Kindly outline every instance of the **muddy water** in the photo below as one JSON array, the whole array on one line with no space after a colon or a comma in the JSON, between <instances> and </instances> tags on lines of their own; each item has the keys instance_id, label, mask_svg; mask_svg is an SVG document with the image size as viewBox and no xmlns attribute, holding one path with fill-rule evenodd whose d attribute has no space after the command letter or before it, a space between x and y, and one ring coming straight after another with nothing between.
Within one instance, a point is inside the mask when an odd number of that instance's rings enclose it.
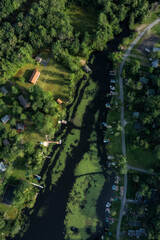
<instances>
[{"instance_id":1,"label":"muddy water","mask_svg":"<svg viewBox=\"0 0 160 240\"><path fill-rule=\"evenodd\" d=\"M49 188L51 181L51 177L48 173L46 180L46 188L44 192L40 194L35 205L34 210L30 218L30 225L23 237L18 236L14 239L17 240L64 240L63 232L64 226L65 211L70 192L73 186L75 179L74 174L74 170L77 164L81 160L84 153L88 151L89 147L89 143L88 140L93 129L95 114L99 111L98 122L96 125L97 139L97 147L99 156L100 156L102 167L105 171L107 154L105 145L103 144L104 134L101 128L101 122L106 120L107 116L107 112L105 108L105 104L108 100L106 94L109 90L109 70L112 69L112 64L107 57L112 52L116 50L123 37L128 36L129 32L123 25L123 30L119 36L107 44L108 48L102 52L93 53L95 58L94 63L90 66L92 69L92 79L98 84L99 88L95 97L91 104L88 107L83 119L81 130L80 140L78 146L73 150L72 159L66 162L66 167L64 172L58 182L56 187ZM97 225L97 232L94 236L90 236L88 240L99 239L103 232L103 227L105 227L105 203L113 193L111 189L113 182L113 176L111 176L108 184L108 181L104 184L103 189L97 203L97 213L100 220L104 223L102 229ZM40 218L36 216L40 208L40 207L46 204L47 211L45 215ZM51 172L59 156L58 152L54 161L50 168ZM65 134L66 136L70 131L73 125L69 125ZM79 97L78 101L79 103L83 95L83 88ZM104 170L104 178L108 179L107 175Z\"/></svg>"}]
</instances>

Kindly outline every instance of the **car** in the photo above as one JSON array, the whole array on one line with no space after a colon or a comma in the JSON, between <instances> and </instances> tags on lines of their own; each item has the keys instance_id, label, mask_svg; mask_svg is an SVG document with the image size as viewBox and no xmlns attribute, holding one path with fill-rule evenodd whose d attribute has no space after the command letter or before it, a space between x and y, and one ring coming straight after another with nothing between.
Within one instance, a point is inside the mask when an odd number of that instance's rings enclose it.
<instances>
[{"instance_id":1,"label":"car","mask_svg":"<svg viewBox=\"0 0 160 240\"><path fill-rule=\"evenodd\" d=\"M113 91L115 91L115 87L111 85L110 84L110 89Z\"/></svg>"},{"instance_id":2,"label":"car","mask_svg":"<svg viewBox=\"0 0 160 240\"><path fill-rule=\"evenodd\" d=\"M116 83L116 82L113 78L112 80L111 78L110 83Z\"/></svg>"}]
</instances>

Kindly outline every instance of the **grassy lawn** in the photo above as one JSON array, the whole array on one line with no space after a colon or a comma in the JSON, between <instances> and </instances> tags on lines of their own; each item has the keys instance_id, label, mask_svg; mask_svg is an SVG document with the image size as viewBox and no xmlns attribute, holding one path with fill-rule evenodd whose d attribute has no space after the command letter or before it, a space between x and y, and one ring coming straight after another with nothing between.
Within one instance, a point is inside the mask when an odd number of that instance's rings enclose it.
<instances>
[{"instance_id":1,"label":"grassy lawn","mask_svg":"<svg viewBox=\"0 0 160 240\"><path fill-rule=\"evenodd\" d=\"M117 154L122 154L122 138L121 131L118 136L115 136L116 129L117 127L118 121L120 121L120 107L119 105L117 109L115 106L115 97L112 97L111 105L112 107L107 117L107 121L108 125L112 125L112 128L107 130L107 138L110 139L110 144L108 145L109 155L111 155L115 156ZM113 131L113 135L112 133Z\"/></svg>"},{"instance_id":2,"label":"grassy lawn","mask_svg":"<svg viewBox=\"0 0 160 240\"><path fill-rule=\"evenodd\" d=\"M73 26L79 31L82 32L87 32L85 31L91 32L89 31L93 30L94 26L95 25L97 21L98 13L95 9L96 8L91 7L91 6L86 8L82 8L82 7L75 5L71 5L70 8L69 12Z\"/></svg>"},{"instance_id":3,"label":"grassy lawn","mask_svg":"<svg viewBox=\"0 0 160 240\"><path fill-rule=\"evenodd\" d=\"M159 23L152 29L152 33L156 34L159 38L160 36L160 23Z\"/></svg>"},{"instance_id":4,"label":"grassy lawn","mask_svg":"<svg viewBox=\"0 0 160 240\"><path fill-rule=\"evenodd\" d=\"M16 218L18 211L15 207L6 205L1 203L0 204L0 213L4 215L4 218L8 220L12 220Z\"/></svg>"},{"instance_id":5,"label":"grassy lawn","mask_svg":"<svg viewBox=\"0 0 160 240\"><path fill-rule=\"evenodd\" d=\"M139 132L133 128L133 125L129 124L127 124L126 127L126 144L127 156L128 164L135 167L140 167L146 169L148 169L152 167L154 163L154 155L150 150L146 150L140 147L136 147L136 150L134 147L132 143L130 142L129 137L129 136L134 137L139 136Z\"/></svg>"},{"instance_id":6,"label":"grassy lawn","mask_svg":"<svg viewBox=\"0 0 160 240\"><path fill-rule=\"evenodd\" d=\"M65 237L66 239L75 240L87 239L91 233L95 233L96 231L97 224L101 226L101 222L98 220L96 212L96 203L102 189L103 185L105 181L104 177L101 175L95 175L93 176L84 176L76 179L75 183L71 192L69 201L67 205L67 211L65 219ZM77 230L77 233L74 233L70 228L74 226Z\"/></svg>"},{"instance_id":7,"label":"grassy lawn","mask_svg":"<svg viewBox=\"0 0 160 240\"><path fill-rule=\"evenodd\" d=\"M69 76L69 72L65 67L61 65L56 61L52 58L51 58L47 66L45 67L41 64L37 65L32 64L28 64L17 72L15 75L15 77L17 80L16 83L21 86L25 89L29 89L32 85L29 81L31 75L34 70L35 69L39 69L37 70L41 73L40 75L37 83L36 84L40 86L44 91L51 92L53 95L55 99L60 98L65 101L68 100L70 88L69 87L70 83ZM18 80L21 76L25 78L25 82L23 83Z\"/></svg>"}]
</instances>

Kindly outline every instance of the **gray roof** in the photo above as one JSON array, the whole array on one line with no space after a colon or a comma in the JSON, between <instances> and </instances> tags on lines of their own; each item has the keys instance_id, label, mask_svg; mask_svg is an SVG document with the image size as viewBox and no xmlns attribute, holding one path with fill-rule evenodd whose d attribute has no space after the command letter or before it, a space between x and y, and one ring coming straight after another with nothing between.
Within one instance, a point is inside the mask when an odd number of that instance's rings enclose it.
<instances>
[{"instance_id":1,"label":"gray roof","mask_svg":"<svg viewBox=\"0 0 160 240\"><path fill-rule=\"evenodd\" d=\"M19 101L21 105L25 108L29 108L30 107L30 103L22 96L24 95L20 95L18 98Z\"/></svg>"},{"instance_id":2,"label":"gray roof","mask_svg":"<svg viewBox=\"0 0 160 240\"><path fill-rule=\"evenodd\" d=\"M145 228L141 228L138 230L136 230L136 237L138 238L146 234L146 229Z\"/></svg>"},{"instance_id":3,"label":"gray roof","mask_svg":"<svg viewBox=\"0 0 160 240\"><path fill-rule=\"evenodd\" d=\"M144 84L148 84L149 81L150 80L144 77L140 77L139 80L140 82Z\"/></svg>"},{"instance_id":4,"label":"gray roof","mask_svg":"<svg viewBox=\"0 0 160 240\"><path fill-rule=\"evenodd\" d=\"M8 91L5 87L1 87L0 90L1 93L5 95L9 92Z\"/></svg>"},{"instance_id":5,"label":"gray roof","mask_svg":"<svg viewBox=\"0 0 160 240\"><path fill-rule=\"evenodd\" d=\"M152 62L152 67L157 68L159 64L159 60L157 59Z\"/></svg>"},{"instance_id":6,"label":"gray roof","mask_svg":"<svg viewBox=\"0 0 160 240\"><path fill-rule=\"evenodd\" d=\"M10 119L11 118L10 115L6 115L2 118L1 119L2 123L4 123L4 124L8 122Z\"/></svg>"},{"instance_id":7,"label":"gray roof","mask_svg":"<svg viewBox=\"0 0 160 240\"><path fill-rule=\"evenodd\" d=\"M24 129L24 123L17 123L16 125L16 129L19 130L23 131Z\"/></svg>"},{"instance_id":8,"label":"gray roof","mask_svg":"<svg viewBox=\"0 0 160 240\"><path fill-rule=\"evenodd\" d=\"M132 237L136 236L136 231L134 230L128 230L128 236Z\"/></svg>"},{"instance_id":9,"label":"gray roof","mask_svg":"<svg viewBox=\"0 0 160 240\"><path fill-rule=\"evenodd\" d=\"M147 91L147 95L152 96L156 95L155 94L155 89L148 89Z\"/></svg>"},{"instance_id":10,"label":"gray roof","mask_svg":"<svg viewBox=\"0 0 160 240\"><path fill-rule=\"evenodd\" d=\"M6 169L6 168L3 162L0 162L0 172L4 172Z\"/></svg>"},{"instance_id":11,"label":"gray roof","mask_svg":"<svg viewBox=\"0 0 160 240\"><path fill-rule=\"evenodd\" d=\"M8 140L9 139L5 139L1 142L3 142L4 146L6 146L10 144Z\"/></svg>"},{"instance_id":12,"label":"gray roof","mask_svg":"<svg viewBox=\"0 0 160 240\"><path fill-rule=\"evenodd\" d=\"M154 46L153 51L156 52L158 51L159 53L160 49L159 47L155 47Z\"/></svg>"},{"instance_id":13,"label":"gray roof","mask_svg":"<svg viewBox=\"0 0 160 240\"><path fill-rule=\"evenodd\" d=\"M138 227L140 227L141 223L140 221L129 221L129 226Z\"/></svg>"},{"instance_id":14,"label":"gray roof","mask_svg":"<svg viewBox=\"0 0 160 240\"><path fill-rule=\"evenodd\" d=\"M140 112L133 112L133 117L138 118L139 118L140 114Z\"/></svg>"},{"instance_id":15,"label":"gray roof","mask_svg":"<svg viewBox=\"0 0 160 240\"><path fill-rule=\"evenodd\" d=\"M91 69L86 65L83 66L84 71L88 73L91 72Z\"/></svg>"}]
</instances>

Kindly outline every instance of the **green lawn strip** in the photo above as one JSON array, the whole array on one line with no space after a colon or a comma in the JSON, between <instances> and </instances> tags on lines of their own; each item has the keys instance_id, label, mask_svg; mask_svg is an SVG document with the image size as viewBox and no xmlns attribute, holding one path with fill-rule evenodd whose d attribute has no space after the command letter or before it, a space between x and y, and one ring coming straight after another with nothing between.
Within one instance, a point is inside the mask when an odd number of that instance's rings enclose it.
<instances>
[{"instance_id":1,"label":"green lawn strip","mask_svg":"<svg viewBox=\"0 0 160 240\"><path fill-rule=\"evenodd\" d=\"M16 207L15 209L15 207L0 203L0 213L3 214L4 218L8 220L14 220L16 218L18 211Z\"/></svg>"},{"instance_id":2,"label":"green lawn strip","mask_svg":"<svg viewBox=\"0 0 160 240\"><path fill-rule=\"evenodd\" d=\"M55 60L51 58L47 66L45 67L41 64L37 65L32 64L28 64L24 67L19 70L15 75L16 80L17 79L21 77L22 77L26 78L24 83L17 80L16 83L21 86L25 89L29 89L32 85L29 81L30 77L31 76L34 69L39 69L37 70L41 73L36 84L38 85L45 91L51 92L55 98L56 100L59 96L63 101L68 100L69 94L69 87L70 83L69 76L69 71Z\"/></svg>"},{"instance_id":3,"label":"green lawn strip","mask_svg":"<svg viewBox=\"0 0 160 240\"><path fill-rule=\"evenodd\" d=\"M96 204L105 181L103 175L94 175L90 176L84 176L77 178L74 184L72 191L71 191L69 200L67 205L65 221L64 220L65 226L65 238L68 239L72 240L81 239L86 239L88 238L90 234L95 233L96 231L97 224L101 225L101 223L98 219L96 212ZM78 229L78 233L75 233L69 229L73 226Z\"/></svg>"},{"instance_id":4,"label":"green lawn strip","mask_svg":"<svg viewBox=\"0 0 160 240\"><path fill-rule=\"evenodd\" d=\"M107 130L107 135L106 135L109 140L110 138L110 142L108 146L109 154L115 156L117 154L121 154L122 152L122 138L121 131L120 131L118 136L115 136L116 131L118 122L120 123L120 110L121 112L120 104L116 109L115 105L115 101L119 102L113 96L111 103L112 108L111 109L108 114L107 119L107 124L112 126L113 127Z\"/></svg>"},{"instance_id":5,"label":"green lawn strip","mask_svg":"<svg viewBox=\"0 0 160 240\"><path fill-rule=\"evenodd\" d=\"M159 23L153 28L151 29L153 30L151 30L153 34L156 34L159 38L160 36L160 23Z\"/></svg>"},{"instance_id":6,"label":"green lawn strip","mask_svg":"<svg viewBox=\"0 0 160 240\"><path fill-rule=\"evenodd\" d=\"M74 5L70 5L69 14L71 18L71 22L74 27L79 31L83 33L87 31L89 32L93 31L95 25L98 17L98 13L95 8L92 7L92 6L85 8L79 7L81 6Z\"/></svg>"},{"instance_id":7,"label":"green lawn strip","mask_svg":"<svg viewBox=\"0 0 160 240\"><path fill-rule=\"evenodd\" d=\"M95 95L96 84L90 79L89 81L89 85L86 87L84 92L83 97L81 100L80 104L79 104L73 120L73 122L75 125L80 127L82 124L83 117L86 111L86 107L89 106L89 105L93 99Z\"/></svg>"},{"instance_id":8,"label":"green lawn strip","mask_svg":"<svg viewBox=\"0 0 160 240\"><path fill-rule=\"evenodd\" d=\"M74 129L68 134L67 138L64 143L63 147L63 151L61 151L60 155L53 170L52 175L52 184L54 184L55 185L62 174L64 170L66 165L66 161L68 156L71 155L73 147L76 147L78 144L80 137L80 130Z\"/></svg>"},{"instance_id":9,"label":"green lawn strip","mask_svg":"<svg viewBox=\"0 0 160 240\"><path fill-rule=\"evenodd\" d=\"M135 167L140 167L148 170L148 169L152 167L154 163L154 155L152 151L150 150L146 150L140 147L137 147L135 148L133 143L130 142L130 137L134 137L139 136L139 131L138 131L134 129L132 124L127 124L126 127L126 144L127 156L128 164Z\"/></svg>"}]
</instances>

